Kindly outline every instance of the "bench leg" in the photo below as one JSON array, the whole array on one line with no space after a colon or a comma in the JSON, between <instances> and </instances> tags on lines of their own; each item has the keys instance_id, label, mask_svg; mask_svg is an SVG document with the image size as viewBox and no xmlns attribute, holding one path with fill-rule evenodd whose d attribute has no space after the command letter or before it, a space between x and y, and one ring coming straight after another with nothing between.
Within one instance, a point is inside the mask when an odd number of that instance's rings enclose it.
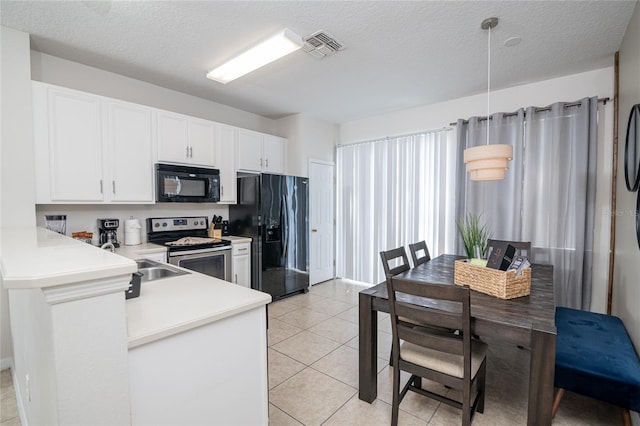
<instances>
[{"instance_id":1,"label":"bench leg","mask_svg":"<svg viewBox=\"0 0 640 426\"><path fill-rule=\"evenodd\" d=\"M623 425L626 426L632 426L631 418L629 409L622 408L622 417Z\"/></svg>"},{"instance_id":2,"label":"bench leg","mask_svg":"<svg viewBox=\"0 0 640 426\"><path fill-rule=\"evenodd\" d=\"M552 418L554 418L556 414L559 407L560 402L564 394L565 390L562 388L557 388L554 397L553 405L552 410Z\"/></svg>"}]
</instances>

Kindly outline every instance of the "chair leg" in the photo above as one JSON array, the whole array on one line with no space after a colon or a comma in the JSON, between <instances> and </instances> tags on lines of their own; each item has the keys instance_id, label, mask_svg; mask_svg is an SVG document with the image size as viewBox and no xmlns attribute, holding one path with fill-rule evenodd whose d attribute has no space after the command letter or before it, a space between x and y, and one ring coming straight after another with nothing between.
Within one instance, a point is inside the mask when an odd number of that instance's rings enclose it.
<instances>
[{"instance_id":1,"label":"chair leg","mask_svg":"<svg viewBox=\"0 0 640 426\"><path fill-rule=\"evenodd\" d=\"M470 426L471 424L471 397L465 397L463 391L462 417L462 425L465 426Z\"/></svg>"},{"instance_id":2,"label":"chair leg","mask_svg":"<svg viewBox=\"0 0 640 426\"><path fill-rule=\"evenodd\" d=\"M481 392L477 407L476 406L476 411L480 413L484 413L485 394L486 376L486 359L480 370L477 374L482 374L478 378L478 392Z\"/></svg>"},{"instance_id":3,"label":"chair leg","mask_svg":"<svg viewBox=\"0 0 640 426\"><path fill-rule=\"evenodd\" d=\"M398 424L399 409L400 399L400 370L396 365L393 369L393 386L392 407L392 411L391 426L397 426Z\"/></svg>"},{"instance_id":4,"label":"chair leg","mask_svg":"<svg viewBox=\"0 0 640 426\"><path fill-rule=\"evenodd\" d=\"M421 389L422 388L421 383L422 385L422 378L420 376L416 376L413 381L413 386L414 386Z\"/></svg>"},{"instance_id":5,"label":"chair leg","mask_svg":"<svg viewBox=\"0 0 640 426\"><path fill-rule=\"evenodd\" d=\"M622 408L621 410L623 426L632 426L631 418L629 409Z\"/></svg>"},{"instance_id":6,"label":"chair leg","mask_svg":"<svg viewBox=\"0 0 640 426\"><path fill-rule=\"evenodd\" d=\"M560 402L564 394L565 390L562 388L557 388L556 392L555 392L553 404L552 409L552 418L554 418L556 414L559 407Z\"/></svg>"}]
</instances>

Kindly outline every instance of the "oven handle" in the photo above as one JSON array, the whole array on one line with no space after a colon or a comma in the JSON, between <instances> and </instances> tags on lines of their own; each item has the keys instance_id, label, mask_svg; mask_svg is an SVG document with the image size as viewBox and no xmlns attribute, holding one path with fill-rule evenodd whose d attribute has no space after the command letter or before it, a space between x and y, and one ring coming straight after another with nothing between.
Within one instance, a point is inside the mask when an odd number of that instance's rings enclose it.
<instances>
[{"instance_id":1,"label":"oven handle","mask_svg":"<svg viewBox=\"0 0 640 426\"><path fill-rule=\"evenodd\" d=\"M223 247L209 248L183 251L169 252L169 257L176 257L190 255L199 254L203 254L221 251L231 251L231 246L225 246Z\"/></svg>"}]
</instances>

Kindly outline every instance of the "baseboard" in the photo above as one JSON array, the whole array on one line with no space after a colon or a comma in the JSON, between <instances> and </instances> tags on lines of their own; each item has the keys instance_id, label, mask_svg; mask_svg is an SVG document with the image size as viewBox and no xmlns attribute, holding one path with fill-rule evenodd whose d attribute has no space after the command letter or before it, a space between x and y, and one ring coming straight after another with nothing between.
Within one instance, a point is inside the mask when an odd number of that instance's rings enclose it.
<instances>
[{"instance_id":1,"label":"baseboard","mask_svg":"<svg viewBox=\"0 0 640 426\"><path fill-rule=\"evenodd\" d=\"M10 368L13 370L13 359L11 358L1 358L0 361L0 370L4 370Z\"/></svg>"},{"instance_id":2,"label":"baseboard","mask_svg":"<svg viewBox=\"0 0 640 426\"><path fill-rule=\"evenodd\" d=\"M632 426L640 426L640 413L632 411L630 411L632 423Z\"/></svg>"},{"instance_id":3,"label":"baseboard","mask_svg":"<svg viewBox=\"0 0 640 426\"><path fill-rule=\"evenodd\" d=\"M12 366L12 376L16 399L17 410L22 426L28 426L25 410L22 398L22 392L20 392L20 388L15 371Z\"/></svg>"}]
</instances>

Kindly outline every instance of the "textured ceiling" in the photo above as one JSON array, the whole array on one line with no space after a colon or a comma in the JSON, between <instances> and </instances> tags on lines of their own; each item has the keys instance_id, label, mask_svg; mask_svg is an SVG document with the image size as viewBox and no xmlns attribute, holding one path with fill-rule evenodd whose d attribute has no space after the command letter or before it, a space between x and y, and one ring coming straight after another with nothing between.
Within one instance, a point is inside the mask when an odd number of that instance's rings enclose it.
<instances>
[{"instance_id":1,"label":"textured ceiling","mask_svg":"<svg viewBox=\"0 0 640 426\"><path fill-rule=\"evenodd\" d=\"M1 25L31 33L32 49L131 77L269 117L276 118L296 113L304 113L337 123L409 107L480 93L486 90L487 32L480 29L481 20L491 16L498 16L501 22L492 33L492 88L497 89L612 65L614 52L618 49L637 1L631 1L374 1L194 1L2 1L0 5ZM207 80L204 75L210 69L285 26L303 37L322 29L342 43L346 49L321 60L315 59L301 50L226 85ZM504 47L504 40L514 36L522 37L522 42L514 47Z\"/></svg>"}]
</instances>

